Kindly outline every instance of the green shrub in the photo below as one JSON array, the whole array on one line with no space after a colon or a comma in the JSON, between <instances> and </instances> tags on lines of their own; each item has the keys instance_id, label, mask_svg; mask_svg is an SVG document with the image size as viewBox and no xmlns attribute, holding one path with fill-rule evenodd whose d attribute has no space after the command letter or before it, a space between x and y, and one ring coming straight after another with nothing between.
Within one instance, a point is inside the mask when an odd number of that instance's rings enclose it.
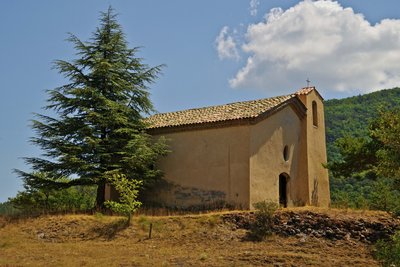
<instances>
[{"instance_id":1,"label":"green shrub","mask_svg":"<svg viewBox=\"0 0 400 267\"><path fill-rule=\"evenodd\" d=\"M400 210L400 191L396 187L394 179L379 179L373 183L372 189L370 195L371 208L373 209L386 211L392 213L396 215Z\"/></svg>"},{"instance_id":2,"label":"green shrub","mask_svg":"<svg viewBox=\"0 0 400 267\"><path fill-rule=\"evenodd\" d=\"M389 241L387 240L379 240L376 245L376 250L375 254L376 258L382 262L384 267L385 266L400 266L400 230L393 235Z\"/></svg>"},{"instance_id":3,"label":"green shrub","mask_svg":"<svg viewBox=\"0 0 400 267\"><path fill-rule=\"evenodd\" d=\"M30 214L58 212L83 212L91 210L94 206L96 195L96 186L73 186L65 189L42 189L30 188L24 191L18 192L15 197L9 199L9 203L23 214Z\"/></svg>"},{"instance_id":4,"label":"green shrub","mask_svg":"<svg viewBox=\"0 0 400 267\"><path fill-rule=\"evenodd\" d=\"M16 215L22 212L18 209L14 207L14 205L9 201L5 201L7 202L0 203L0 216L3 215Z\"/></svg>"},{"instance_id":5,"label":"green shrub","mask_svg":"<svg viewBox=\"0 0 400 267\"><path fill-rule=\"evenodd\" d=\"M258 241L263 241L266 237L271 235L273 231L273 216L278 207L277 203L269 201L261 201L263 202L258 202L253 205L256 209L254 222L251 224L250 229L248 236L251 240Z\"/></svg>"}]
</instances>

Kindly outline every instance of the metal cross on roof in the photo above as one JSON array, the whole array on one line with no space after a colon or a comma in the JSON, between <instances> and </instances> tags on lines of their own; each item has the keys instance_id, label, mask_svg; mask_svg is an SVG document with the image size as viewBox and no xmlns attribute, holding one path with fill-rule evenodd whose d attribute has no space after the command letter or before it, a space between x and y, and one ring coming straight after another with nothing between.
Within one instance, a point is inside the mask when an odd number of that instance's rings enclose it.
<instances>
[{"instance_id":1,"label":"metal cross on roof","mask_svg":"<svg viewBox=\"0 0 400 267\"><path fill-rule=\"evenodd\" d=\"M306 83L307 81L307 87L309 87L310 83L310 81L307 77Z\"/></svg>"}]
</instances>

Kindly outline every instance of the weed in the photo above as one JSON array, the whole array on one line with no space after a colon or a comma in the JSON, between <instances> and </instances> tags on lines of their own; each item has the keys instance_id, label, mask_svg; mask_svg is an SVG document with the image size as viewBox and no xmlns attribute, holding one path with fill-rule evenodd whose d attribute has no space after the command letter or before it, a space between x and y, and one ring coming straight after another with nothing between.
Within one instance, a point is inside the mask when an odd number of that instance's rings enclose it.
<instances>
[{"instance_id":1,"label":"weed","mask_svg":"<svg viewBox=\"0 0 400 267\"><path fill-rule=\"evenodd\" d=\"M208 217L208 222L210 226L210 227L214 227L221 221L220 218L221 220L220 216L216 215L210 215L212 216Z\"/></svg>"},{"instance_id":2,"label":"weed","mask_svg":"<svg viewBox=\"0 0 400 267\"><path fill-rule=\"evenodd\" d=\"M97 220L102 221L104 218L104 214L103 214L100 212L96 212L94 215Z\"/></svg>"},{"instance_id":3,"label":"weed","mask_svg":"<svg viewBox=\"0 0 400 267\"><path fill-rule=\"evenodd\" d=\"M254 222L250 226L250 230L248 234L248 239L256 241L261 241L272 234L273 226L273 216L275 211L277 210L278 206L275 202L267 201L263 201L254 204L253 206L256 208L255 218Z\"/></svg>"},{"instance_id":4,"label":"weed","mask_svg":"<svg viewBox=\"0 0 400 267\"><path fill-rule=\"evenodd\" d=\"M164 223L158 220L150 220L147 216L141 215L138 219L137 221L139 226L141 230L145 231L149 231L150 227L150 223L152 226L152 230L161 230Z\"/></svg>"},{"instance_id":5,"label":"weed","mask_svg":"<svg viewBox=\"0 0 400 267\"><path fill-rule=\"evenodd\" d=\"M205 253L201 253L199 257L199 258L201 261L205 261L208 257L209 256Z\"/></svg>"},{"instance_id":6,"label":"weed","mask_svg":"<svg viewBox=\"0 0 400 267\"><path fill-rule=\"evenodd\" d=\"M205 216L200 218L199 221L202 224L207 225L211 228L215 227L221 220L220 221L220 216L216 215L213 215L209 216Z\"/></svg>"},{"instance_id":7,"label":"weed","mask_svg":"<svg viewBox=\"0 0 400 267\"><path fill-rule=\"evenodd\" d=\"M151 222L150 221L147 216L141 215L138 219L138 223L140 227L142 230L146 230L148 229Z\"/></svg>"}]
</instances>

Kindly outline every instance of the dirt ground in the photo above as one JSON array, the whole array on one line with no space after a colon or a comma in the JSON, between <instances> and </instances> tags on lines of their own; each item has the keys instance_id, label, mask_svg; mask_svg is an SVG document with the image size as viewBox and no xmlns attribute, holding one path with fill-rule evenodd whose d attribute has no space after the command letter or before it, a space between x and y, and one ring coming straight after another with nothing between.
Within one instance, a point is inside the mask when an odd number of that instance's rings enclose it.
<instances>
[{"instance_id":1,"label":"dirt ground","mask_svg":"<svg viewBox=\"0 0 400 267\"><path fill-rule=\"evenodd\" d=\"M274 235L261 242L245 241L246 230L235 228L221 220L221 212L212 214L183 216L135 216L130 226L126 226L124 218L99 215L76 215L50 216L12 221L0 220L0 266L380 266L372 257L372 246L355 240L344 240L332 241L324 238L300 237L283 237ZM385 215L379 214L366 214L342 212L335 211L334 216L360 216L365 219L372 219ZM149 239L150 226L152 231Z\"/></svg>"}]
</instances>

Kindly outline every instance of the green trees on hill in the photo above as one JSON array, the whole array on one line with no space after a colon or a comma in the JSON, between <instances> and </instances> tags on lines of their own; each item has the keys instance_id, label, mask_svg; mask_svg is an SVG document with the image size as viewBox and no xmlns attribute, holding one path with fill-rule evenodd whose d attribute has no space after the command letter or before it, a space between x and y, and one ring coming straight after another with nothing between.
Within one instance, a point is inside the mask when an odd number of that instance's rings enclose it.
<instances>
[{"instance_id":1,"label":"green trees on hill","mask_svg":"<svg viewBox=\"0 0 400 267\"><path fill-rule=\"evenodd\" d=\"M339 139L347 136L364 138L368 136L368 129L370 121L378 117L380 107L381 108L390 109L400 105L400 88L395 88L391 89L383 90L367 94L341 99L331 99L324 102L325 112L326 134L328 158L329 161L335 160L339 155L339 149L335 141Z\"/></svg>"},{"instance_id":2,"label":"green trees on hill","mask_svg":"<svg viewBox=\"0 0 400 267\"><path fill-rule=\"evenodd\" d=\"M335 205L346 206L357 208L364 208L370 205L371 199L371 191L380 189L380 185L376 184L376 172L372 171L372 168L377 161L375 151L377 149L372 147L378 143L371 142L370 123L379 116L379 110L389 110L400 105L400 88L393 88L379 91L368 94L351 97L343 99L334 99L325 101L325 111L326 133L328 160L330 166L340 163L335 170L330 172L331 192L332 203ZM393 179L380 177L380 179L386 179L386 184L393 184Z\"/></svg>"},{"instance_id":3,"label":"green trees on hill","mask_svg":"<svg viewBox=\"0 0 400 267\"><path fill-rule=\"evenodd\" d=\"M332 198L334 202L338 203L342 202L359 207L363 205L376 209L390 211L396 213L400 213L400 126L400 108L394 108L389 110L381 110L377 112L377 117L370 122L367 135L363 137L356 137L346 136L337 140L334 144L338 147L339 155L335 159L330 161L328 165L332 174Z\"/></svg>"},{"instance_id":4,"label":"green trees on hill","mask_svg":"<svg viewBox=\"0 0 400 267\"><path fill-rule=\"evenodd\" d=\"M42 157L25 157L26 163L31 166L33 172L15 171L22 177L27 188L55 190L75 186L97 186L96 204L99 209L104 205L104 192L107 179L115 175L122 175L128 179L140 181L144 187L151 185L153 181L160 177L161 172L154 167L157 159L166 153L164 140L154 142L145 131L146 126L141 117L152 111L153 107L149 98L148 85L154 82L162 66L150 67L144 64L136 55L138 48L129 49L125 37L113 11L110 7L107 12L101 14L100 23L89 42L84 42L71 34L68 40L74 44L78 58L71 61L55 60L55 68L70 82L47 92L49 96L46 108L56 113L55 117L36 113L37 120L33 120L33 128L38 136L32 138L32 143L40 147L44 152Z\"/></svg>"}]
</instances>

